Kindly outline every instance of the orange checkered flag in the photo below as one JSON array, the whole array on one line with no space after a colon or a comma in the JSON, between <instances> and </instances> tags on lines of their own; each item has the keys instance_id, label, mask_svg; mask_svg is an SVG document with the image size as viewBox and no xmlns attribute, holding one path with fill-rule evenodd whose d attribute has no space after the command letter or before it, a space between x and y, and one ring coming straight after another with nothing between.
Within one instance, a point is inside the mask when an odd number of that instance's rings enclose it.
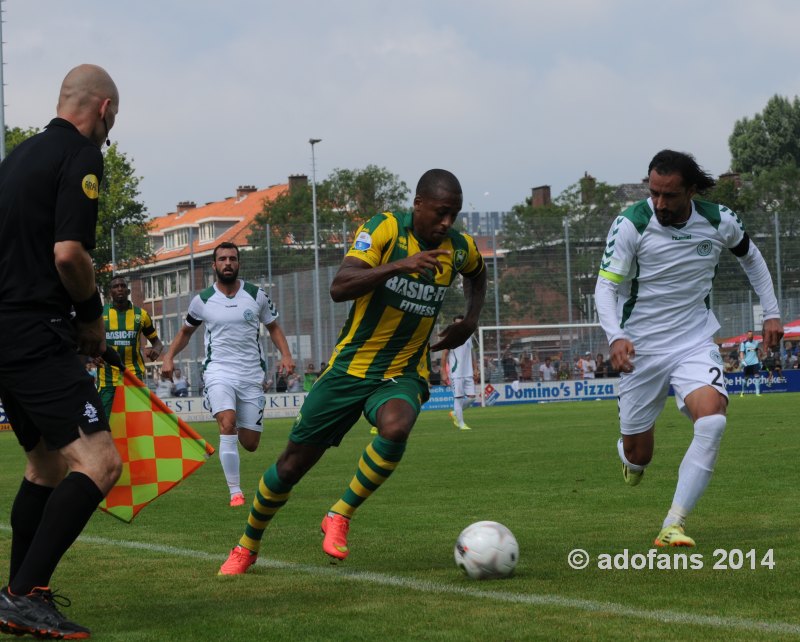
<instances>
[{"instance_id":1,"label":"orange checkered flag","mask_svg":"<svg viewBox=\"0 0 800 642\"><path fill-rule=\"evenodd\" d=\"M117 387L109 420L115 444L122 458L123 470L120 478L100 505L101 509L129 524L143 507L169 490L204 464L215 449L179 418L134 375L127 370L122 370L123 385Z\"/></svg>"}]
</instances>

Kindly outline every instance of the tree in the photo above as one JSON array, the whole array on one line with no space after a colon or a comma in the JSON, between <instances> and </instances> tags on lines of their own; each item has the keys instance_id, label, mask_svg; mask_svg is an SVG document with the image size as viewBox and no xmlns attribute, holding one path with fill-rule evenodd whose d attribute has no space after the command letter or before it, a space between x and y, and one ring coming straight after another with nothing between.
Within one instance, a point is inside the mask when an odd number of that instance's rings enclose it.
<instances>
[{"instance_id":1,"label":"tree","mask_svg":"<svg viewBox=\"0 0 800 642\"><path fill-rule=\"evenodd\" d=\"M534 318L541 322L556 322L562 320L563 298L549 296L555 290L565 292L564 251L564 229L563 224L568 210L558 202L533 208L530 198L524 204L515 205L504 221L505 231L502 244L509 251L503 259L504 265L500 275L500 291L503 295L504 304L512 314L507 315L517 319ZM547 274L546 281L541 277Z\"/></svg>"},{"instance_id":2,"label":"tree","mask_svg":"<svg viewBox=\"0 0 800 642\"><path fill-rule=\"evenodd\" d=\"M19 127L10 128L6 127L5 134L5 143L6 155L8 155L15 147L28 138L40 132L39 128L33 128L23 129Z\"/></svg>"},{"instance_id":3,"label":"tree","mask_svg":"<svg viewBox=\"0 0 800 642\"><path fill-rule=\"evenodd\" d=\"M768 168L790 163L800 165L800 100L796 95L793 101L775 94L767 103L762 113L756 115L752 118L745 117L735 123L733 132L729 138L729 146L732 158L732 168L735 172L756 174Z\"/></svg>"},{"instance_id":4,"label":"tree","mask_svg":"<svg viewBox=\"0 0 800 642\"><path fill-rule=\"evenodd\" d=\"M317 204L318 253L321 267L340 263L343 254L342 239L344 229L349 230L348 239L358 225L380 212L405 208L409 189L398 177L384 168L369 164L364 170L334 169L330 176L316 186ZM312 187L307 185L294 185L290 190L264 205L264 209L255 219L248 241L254 249L256 260L264 256L266 243L266 225L270 226L270 245L273 269L277 274L307 267L315 245L313 232Z\"/></svg>"},{"instance_id":5,"label":"tree","mask_svg":"<svg viewBox=\"0 0 800 642\"><path fill-rule=\"evenodd\" d=\"M364 170L334 169L331 175L321 185L320 193L327 210L335 217L344 217L346 222L361 224L377 213L408 208L409 187L395 175L384 168L369 164Z\"/></svg>"},{"instance_id":6,"label":"tree","mask_svg":"<svg viewBox=\"0 0 800 642\"><path fill-rule=\"evenodd\" d=\"M147 234L149 227L149 218L143 203L136 200L139 195L138 187L140 180L135 174L133 166L125 154L119 151L116 142L105 151L104 174L100 191L96 247L92 254L98 270L97 280L103 290L109 285L112 274L108 267L112 266L112 258L116 259L116 269L130 267L146 262L150 257L150 248ZM114 228L114 239L115 251L112 256L111 239L111 232Z\"/></svg>"},{"instance_id":7,"label":"tree","mask_svg":"<svg viewBox=\"0 0 800 642\"><path fill-rule=\"evenodd\" d=\"M507 236L503 245L512 251L505 257L506 268L501 275L501 293L518 320L533 319L540 323L556 323L565 321L567 280L570 275L574 296L573 304L582 303L587 294L593 294L600 257L610 223L622 208L614 187L589 177L585 178L567 188L549 205L533 207L529 199L525 205L516 205L505 221ZM570 274L566 272L565 223L569 232Z\"/></svg>"}]
</instances>

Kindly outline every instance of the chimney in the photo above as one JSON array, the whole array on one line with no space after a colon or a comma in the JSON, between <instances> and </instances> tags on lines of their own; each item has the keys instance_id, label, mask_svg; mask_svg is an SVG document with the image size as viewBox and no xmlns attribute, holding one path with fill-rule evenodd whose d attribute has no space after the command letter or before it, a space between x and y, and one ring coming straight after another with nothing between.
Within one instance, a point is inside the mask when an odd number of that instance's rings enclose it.
<instances>
[{"instance_id":1,"label":"chimney","mask_svg":"<svg viewBox=\"0 0 800 642\"><path fill-rule=\"evenodd\" d=\"M237 187L236 194L236 200L238 201L242 200L247 197L247 195L258 190L256 187L251 185L241 185Z\"/></svg>"},{"instance_id":2,"label":"chimney","mask_svg":"<svg viewBox=\"0 0 800 642\"><path fill-rule=\"evenodd\" d=\"M718 182L732 181L734 185L737 189L741 187L742 183L741 178L739 173L735 172L727 172L719 175Z\"/></svg>"},{"instance_id":3,"label":"chimney","mask_svg":"<svg viewBox=\"0 0 800 642\"><path fill-rule=\"evenodd\" d=\"M589 203L593 200L596 183L596 179L586 172L585 171L584 177L580 179L581 195L581 203L585 204Z\"/></svg>"},{"instance_id":4,"label":"chimney","mask_svg":"<svg viewBox=\"0 0 800 642\"><path fill-rule=\"evenodd\" d=\"M549 185L545 185L532 188L532 208L546 206L551 204L551 189Z\"/></svg>"},{"instance_id":5,"label":"chimney","mask_svg":"<svg viewBox=\"0 0 800 642\"><path fill-rule=\"evenodd\" d=\"M182 201L177 204L176 212L180 216L186 213L188 210L196 208L196 203L192 201Z\"/></svg>"},{"instance_id":6,"label":"chimney","mask_svg":"<svg viewBox=\"0 0 800 642\"><path fill-rule=\"evenodd\" d=\"M288 180L289 190L290 192L299 187L301 188L308 185L308 179L307 175L303 174L297 174L295 175L289 175Z\"/></svg>"}]
</instances>

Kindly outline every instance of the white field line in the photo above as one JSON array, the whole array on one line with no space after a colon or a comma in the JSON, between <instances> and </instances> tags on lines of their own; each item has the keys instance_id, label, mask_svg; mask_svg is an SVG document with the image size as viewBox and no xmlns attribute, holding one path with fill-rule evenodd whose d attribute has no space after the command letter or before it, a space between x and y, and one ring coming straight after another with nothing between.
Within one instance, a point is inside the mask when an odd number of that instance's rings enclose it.
<instances>
[{"instance_id":1,"label":"white field line","mask_svg":"<svg viewBox=\"0 0 800 642\"><path fill-rule=\"evenodd\" d=\"M632 618L664 623L792 635L800 635L800 625L783 622L752 620L745 618L701 615L669 610L638 609L618 603L564 597L556 595L521 594L510 592L440 584L432 582L371 572L351 570L338 566L316 566L297 564L262 558L255 563L263 567L290 570L307 574L384 586L390 586L424 593L457 595L470 598L529 605L561 608L570 611L594 612L619 617ZM155 553L220 563L224 560L222 554L211 554L201 551L142 542L119 540L90 536L81 536L78 541L82 543L140 550ZM2 524L0 530L10 531L10 527Z\"/></svg>"}]
</instances>

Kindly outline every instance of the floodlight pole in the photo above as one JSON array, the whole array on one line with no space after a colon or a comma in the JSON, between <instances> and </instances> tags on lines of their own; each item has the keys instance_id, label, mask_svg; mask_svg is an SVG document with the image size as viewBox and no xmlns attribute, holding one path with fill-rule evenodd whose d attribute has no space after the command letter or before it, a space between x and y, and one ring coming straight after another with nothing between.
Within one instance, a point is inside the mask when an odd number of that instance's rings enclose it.
<instances>
[{"instance_id":1,"label":"floodlight pole","mask_svg":"<svg viewBox=\"0 0 800 642\"><path fill-rule=\"evenodd\" d=\"M319 245L317 211L316 185L315 166L315 144L321 142L321 139L309 138L309 144L311 145L312 157L312 209L314 244L314 269L313 282L314 304L314 323L316 355L316 359L315 367L319 367L322 362L322 350L320 296L319 273Z\"/></svg>"}]
</instances>

